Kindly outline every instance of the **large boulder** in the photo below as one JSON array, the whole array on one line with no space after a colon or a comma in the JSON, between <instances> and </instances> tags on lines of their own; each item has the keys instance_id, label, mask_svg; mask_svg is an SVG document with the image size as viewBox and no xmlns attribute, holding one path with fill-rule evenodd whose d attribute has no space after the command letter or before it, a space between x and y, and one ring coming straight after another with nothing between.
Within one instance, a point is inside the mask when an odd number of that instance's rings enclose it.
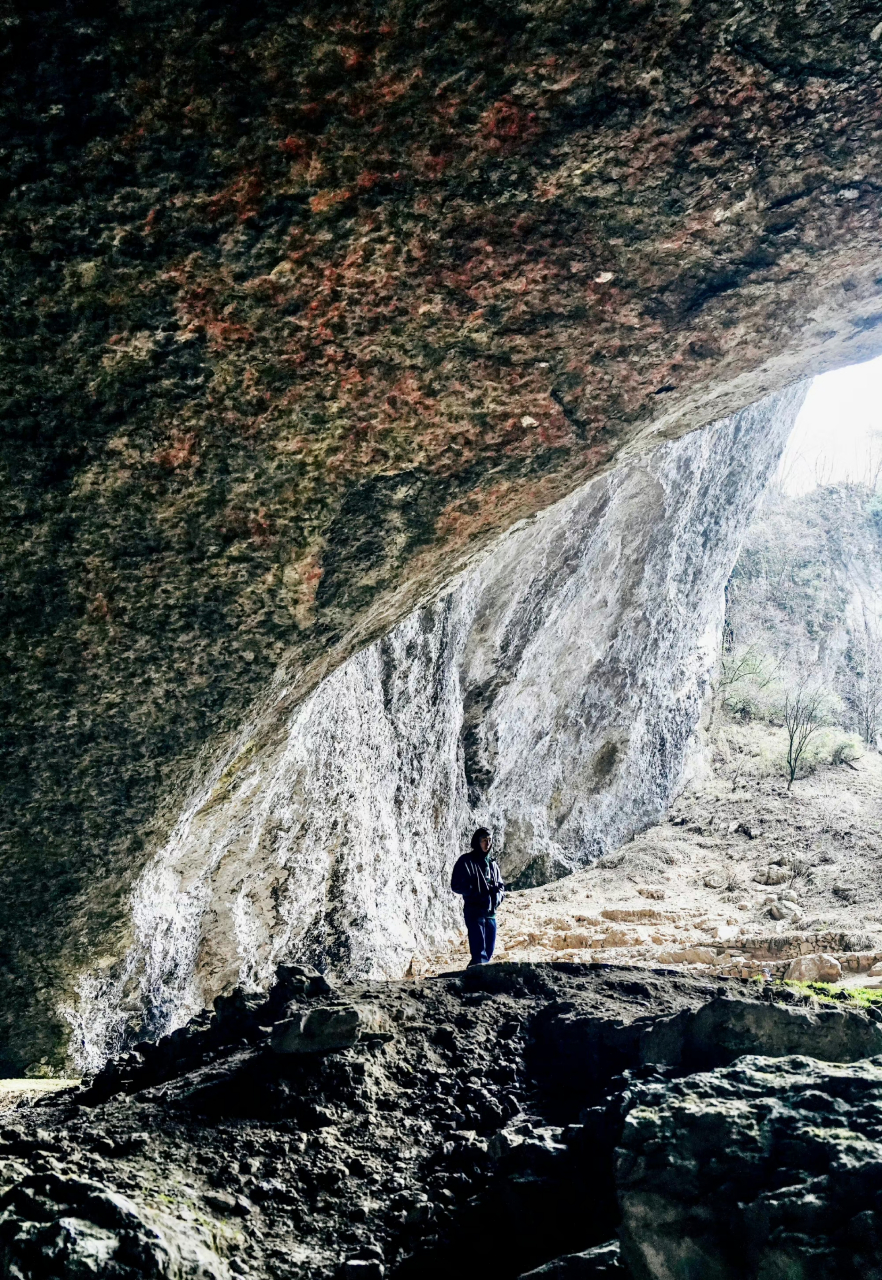
<instances>
[{"instance_id":1,"label":"large boulder","mask_svg":"<svg viewBox=\"0 0 882 1280\"><path fill-rule=\"evenodd\" d=\"M882 1059L835 1066L800 1057L748 1057L732 1067L638 1090L638 1102L628 1115L616 1161L616 1177L622 1217L620 1232L623 1257L636 1280L843 1280L882 1280Z\"/></svg>"},{"instance_id":2,"label":"large boulder","mask_svg":"<svg viewBox=\"0 0 882 1280\"><path fill-rule=\"evenodd\" d=\"M272 1035L272 1047L277 1054L327 1053L351 1047L363 1038L374 1037L388 1038L391 1034L388 1020L381 1010L371 1006L352 1004L320 1007L297 1012L292 1016L275 1024Z\"/></svg>"},{"instance_id":3,"label":"large boulder","mask_svg":"<svg viewBox=\"0 0 882 1280\"><path fill-rule=\"evenodd\" d=\"M816 1010L751 1000L716 998L694 1012L686 1010L666 1019L658 1019L643 1030L640 1047L640 1058L644 1063L665 1064L683 1070L697 1071L730 1064L743 1055L759 1053L773 1057L803 1054L829 1062L849 1062L882 1053L882 1028L859 1012L828 1008Z\"/></svg>"},{"instance_id":4,"label":"large boulder","mask_svg":"<svg viewBox=\"0 0 882 1280\"><path fill-rule=\"evenodd\" d=\"M842 976L842 967L839 961L833 956L824 954L818 954L795 958L784 974L785 981L810 982L837 982Z\"/></svg>"},{"instance_id":5,"label":"large boulder","mask_svg":"<svg viewBox=\"0 0 882 1280\"><path fill-rule=\"evenodd\" d=\"M185 1211L181 1217L146 1209L111 1188L95 1181L52 1173L27 1175L0 1197L0 1275L11 1280L223 1280L230 1280L228 1267L215 1251L208 1225Z\"/></svg>"},{"instance_id":6,"label":"large boulder","mask_svg":"<svg viewBox=\"0 0 882 1280\"><path fill-rule=\"evenodd\" d=\"M767 867L759 869L754 876L754 880L758 883L771 886L778 885L786 883L792 879L792 872L787 867L772 865Z\"/></svg>"},{"instance_id":7,"label":"large boulder","mask_svg":"<svg viewBox=\"0 0 882 1280\"><path fill-rule=\"evenodd\" d=\"M827 1061L848 1062L882 1053L882 1028L862 1013L830 1007L816 1010L745 998L711 997L712 988L694 989L688 1006L670 1013L663 1005L660 993L644 978L640 985L649 1008L655 1000L654 1016L643 1016L639 1006L633 1011L639 1015L628 1019L620 1007L617 1017L598 1010L589 1002L571 1000L550 1004L536 1019L533 1029L533 1068L540 1083L560 1097L565 1092L584 1097L616 1075L638 1064L667 1066L680 1071L700 1071L728 1065L745 1054L775 1055L804 1054Z\"/></svg>"}]
</instances>

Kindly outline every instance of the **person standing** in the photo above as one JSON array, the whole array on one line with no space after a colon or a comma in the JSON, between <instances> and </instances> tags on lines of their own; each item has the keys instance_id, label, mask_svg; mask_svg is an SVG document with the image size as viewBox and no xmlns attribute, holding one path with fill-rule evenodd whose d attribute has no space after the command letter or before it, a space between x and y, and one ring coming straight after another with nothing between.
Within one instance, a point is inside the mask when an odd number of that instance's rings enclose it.
<instances>
[{"instance_id":1,"label":"person standing","mask_svg":"<svg viewBox=\"0 0 882 1280\"><path fill-rule=\"evenodd\" d=\"M490 831L483 827L476 830L471 839L471 849L457 860L452 873L451 890L463 897L464 914L471 956L469 966L489 964L494 951L497 931L496 911L504 896L505 889L496 859L491 854L492 838Z\"/></svg>"}]
</instances>

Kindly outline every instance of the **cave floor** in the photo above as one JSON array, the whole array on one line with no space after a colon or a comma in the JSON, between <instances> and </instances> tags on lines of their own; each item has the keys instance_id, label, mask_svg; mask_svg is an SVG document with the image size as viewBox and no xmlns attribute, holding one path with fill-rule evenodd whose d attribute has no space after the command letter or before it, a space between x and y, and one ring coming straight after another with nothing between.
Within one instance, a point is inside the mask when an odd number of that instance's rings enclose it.
<instances>
[{"instance_id":1,"label":"cave floor","mask_svg":"<svg viewBox=\"0 0 882 1280\"><path fill-rule=\"evenodd\" d=\"M233 1280L443 1280L513 1280L541 1267L543 1280L642 1275L627 1268L657 1237L645 1207L677 1219L671 1249L697 1220L720 1266L740 1244L730 1239L731 1187L747 1177L738 1212L781 1187L780 1150L788 1150L790 1197L841 1227L837 1169L848 1159L852 1205L844 1243L833 1233L825 1246L837 1268L865 1256L882 1175L882 1013L819 1007L813 997L782 986L668 970L559 961L553 964L494 964L444 978L331 985L313 970L283 965L268 996L238 990L157 1044L142 1043L75 1088L22 1098L0 1123L0 1271L19 1280ZM730 1129L721 1197L690 1171L709 1159L708 1186L721 1176L716 1131ZM759 1166L750 1141L758 1127L769 1131ZM779 1274L747 1263L731 1275ZM778 1235L759 1248L775 1255Z\"/></svg>"},{"instance_id":2,"label":"cave floor","mask_svg":"<svg viewBox=\"0 0 882 1280\"><path fill-rule=\"evenodd\" d=\"M724 991L757 1003L757 985L735 980L722 986L700 977L566 964L500 965L446 979L344 985L320 998L281 1005L277 996L233 995L210 1021L205 1015L159 1043L125 1055L84 1086L20 1104L0 1125L0 1254L16 1276L38 1279L79 1275L77 1260L105 1247L126 1266L93 1272L101 1276L271 1277L278 1280L339 1276L436 1276L513 1277L562 1253L598 1245L615 1235L616 1215L611 1165L617 1112L586 1143L583 1111L622 1091L622 1072L637 1063L640 1030L660 1019L702 1008ZM274 1051L273 1028L281 1016L340 1004L372 1009L385 1029L336 1052L287 1054ZM496 1224L488 1237L477 1220L486 1212ZM586 1028L591 1048L577 1041Z\"/></svg>"},{"instance_id":3,"label":"cave floor","mask_svg":"<svg viewBox=\"0 0 882 1280\"><path fill-rule=\"evenodd\" d=\"M711 769L688 789L663 821L581 873L508 897L500 916L501 949L492 965L464 973L464 947L435 956L434 967L458 972L329 988L319 975L291 967L266 997L238 991L164 1040L121 1056L92 1081L10 1080L0 1086L0 1262L20 1280L65 1280L87 1274L110 1280L233 1280L384 1280L511 1280L541 1266L546 1280L628 1274L611 1239L638 1241L622 1215L623 1124L642 1092L656 1090L654 1117L679 1108L717 1125L728 1107L757 1106L800 1135L800 1092L817 1108L820 1089L832 1109L830 1123L873 1170L882 1167L874 1118L882 1096L882 1017L823 1006L802 991L750 979L783 974L795 955L838 954L842 988L878 983L868 970L881 956L882 757L867 754L852 768L820 768L788 790L767 768L769 741L752 726L729 726ZM342 1010L363 1028L348 1043L295 1053L279 1049L279 1027L299 1028L311 1010ZM683 1019L710 1020L688 1055L670 1045L685 1032ZM694 1160L676 1148L683 1128L675 1123L662 1142L665 1161ZM748 1053L791 1055L779 1078ZM824 1185L814 1196L834 1223L844 1221ZM830 1061L856 1064L852 1076L828 1077ZM763 1092L774 1085L788 1096L769 1112ZM846 1128L842 1107L851 1107L866 1133ZM828 1244L839 1275L845 1256L832 1236ZM774 1160L763 1195L778 1196ZM654 1204L658 1186L633 1191ZM867 1206L879 1189L867 1173ZM791 1172L800 1187L814 1168ZM813 1143L826 1123L812 1121Z\"/></svg>"}]
</instances>

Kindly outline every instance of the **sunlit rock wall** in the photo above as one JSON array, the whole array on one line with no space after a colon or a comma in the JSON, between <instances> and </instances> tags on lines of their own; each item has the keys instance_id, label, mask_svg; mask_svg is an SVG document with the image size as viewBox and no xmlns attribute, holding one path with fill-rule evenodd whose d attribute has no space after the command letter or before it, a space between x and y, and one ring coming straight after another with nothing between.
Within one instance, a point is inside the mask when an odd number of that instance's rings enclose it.
<instances>
[{"instance_id":1,"label":"sunlit rock wall","mask_svg":"<svg viewBox=\"0 0 882 1280\"><path fill-rule=\"evenodd\" d=\"M280 738L261 740L262 708L191 799L172 837L137 884L132 905L136 940L122 966L83 978L78 1008L69 1012L83 1065L94 1065L126 1036L167 1030L235 981L260 988L283 958L301 957L348 975L395 975L457 927L457 909L447 888L450 868L476 819L496 829L506 877L526 884L561 875L609 849L658 816L677 789L696 729L704 685L718 645L724 587L757 499L780 453L804 393L799 387L632 461L513 530L449 591L335 671L291 715Z\"/></svg>"}]
</instances>

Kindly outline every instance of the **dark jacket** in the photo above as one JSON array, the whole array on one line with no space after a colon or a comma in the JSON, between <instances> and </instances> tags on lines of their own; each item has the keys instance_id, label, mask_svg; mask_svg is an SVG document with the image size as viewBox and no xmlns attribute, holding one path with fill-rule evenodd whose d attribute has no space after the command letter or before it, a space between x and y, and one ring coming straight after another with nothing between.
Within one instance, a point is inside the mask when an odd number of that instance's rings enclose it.
<instances>
[{"instance_id":1,"label":"dark jacket","mask_svg":"<svg viewBox=\"0 0 882 1280\"><path fill-rule=\"evenodd\" d=\"M458 858L452 873L451 887L454 892L463 895L465 911L470 914L481 915L493 915L504 896L504 886L496 860L491 856L489 864L482 853L470 851Z\"/></svg>"}]
</instances>

